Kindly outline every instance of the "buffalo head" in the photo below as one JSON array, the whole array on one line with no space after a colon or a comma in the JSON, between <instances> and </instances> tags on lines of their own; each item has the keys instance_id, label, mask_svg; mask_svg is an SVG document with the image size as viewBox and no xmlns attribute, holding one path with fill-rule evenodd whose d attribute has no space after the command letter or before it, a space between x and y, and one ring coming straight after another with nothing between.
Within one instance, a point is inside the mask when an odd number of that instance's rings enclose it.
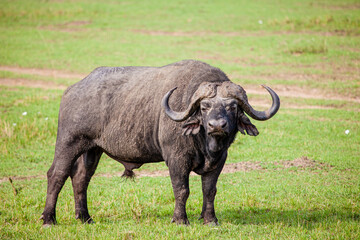
<instances>
[{"instance_id":1,"label":"buffalo head","mask_svg":"<svg viewBox=\"0 0 360 240\"><path fill-rule=\"evenodd\" d=\"M244 112L252 118L256 120L266 120L271 118L278 110L280 106L280 101L278 96L273 90L266 86L262 86L270 93L273 102L271 108L266 111L255 111L248 102L247 96L245 90L241 87L229 81L218 83L212 83L206 82L201 84L192 96L190 103L186 110L182 112L173 111L169 106L168 101L175 88L166 93L162 101L162 105L167 115L173 120L179 122L185 121L183 128L183 134L188 135L192 134L195 135L199 133L202 127L209 152L217 152L223 149L229 147L235 136L238 131L254 136L258 135L258 131L244 113Z\"/></svg>"}]
</instances>

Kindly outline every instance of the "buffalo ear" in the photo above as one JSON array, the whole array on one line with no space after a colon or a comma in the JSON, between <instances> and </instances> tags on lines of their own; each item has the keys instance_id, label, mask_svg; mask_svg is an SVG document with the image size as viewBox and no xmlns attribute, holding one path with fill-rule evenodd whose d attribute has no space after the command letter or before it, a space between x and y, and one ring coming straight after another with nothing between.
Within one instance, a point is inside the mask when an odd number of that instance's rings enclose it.
<instances>
[{"instance_id":1,"label":"buffalo ear","mask_svg":"<svg viewBox=\"0 0 360 240\"><path fill-rule=\"evenodd\" d=\"M182 127L183 131L182 130L182 135L186 135L185 136L192 134L193 135L197 135L195 134L199 133L201 125L201 120L196 117L197 116L192 116L186 121Z\"/></svg>"},{"instance_id":2,"label":"buffalo ear","mask_svg":"<svg viewBox=\"0 0 360 240\"><path fill-rule=\"evenodd\" d=\"M247 134L251 136L257 136L259 133L255 125L253 125L248 117L242 112L238 115L238 129L244 136L245 134L245 130Z\"/></svg>"}]
</instances>

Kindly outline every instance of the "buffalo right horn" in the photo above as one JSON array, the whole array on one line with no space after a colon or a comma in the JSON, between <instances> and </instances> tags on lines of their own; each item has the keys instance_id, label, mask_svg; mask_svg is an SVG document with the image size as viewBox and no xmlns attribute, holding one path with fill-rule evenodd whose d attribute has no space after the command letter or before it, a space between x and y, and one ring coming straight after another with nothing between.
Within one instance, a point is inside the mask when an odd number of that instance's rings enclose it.
<instances>
[{"instance_id":1,"label":"buffalo right horn","mask_svg":"<svg viewBox=\"0 0 360 240\"><path fill-rule=\"evenodd\" d=\"M192 114L191 108L188 108L187 111L183 112L179 112L173 111L170 107L168 102L169 100L170 95L178 88L176 87L166 93L162 100L162 107L164 108L165 112L170 118L171 119L178 122L184 121L186 119Z\"/></svg>"}]
</instances>

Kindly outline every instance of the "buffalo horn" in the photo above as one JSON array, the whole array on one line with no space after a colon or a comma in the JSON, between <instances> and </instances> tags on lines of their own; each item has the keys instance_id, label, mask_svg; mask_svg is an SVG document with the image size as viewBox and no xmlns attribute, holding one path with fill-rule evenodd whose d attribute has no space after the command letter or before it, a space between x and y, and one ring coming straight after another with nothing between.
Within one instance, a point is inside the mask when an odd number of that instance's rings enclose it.
<instances>
[{"instance_id":1,"label":"buffalo horn","mask_svg":"<svg viewBox=\"0 0 360 240\"><path fill-rule=\"evenodd\" d=\"M170 97L170 96L176 88L176 87L166 93L162 100L162 106L165 110L166 114L173 120L179 122L186 120L189 117L196 111L199 106L201 100L207 97L211 98L215 96L216 94L216 87L219 86L219 83L216 83L202 82L191 98L191 101L187 109L183 112L176 112L170 109L168 102Z\"/></svg>"},{"instance_id":2,"label":"buffalo horn","mask_svg":"<svg viewBox=\"0 0 360 240\"><path fill-rule=\"evenodd\" d=\"M272 105L268 110L264 111L257 111L252 108L252 107L248 102L246 97L244 98L237 98L239 102L239 104L247 114L251 117L256 120L264 121L269 119L276 114L280 106L280 100L277 94L270 88L264 85L260 85L263 87L269 92L272 98Z\"/></svg>"},{"instance_id":3,"label":"buffalo horn","mask_svg":"<svg viewBox=\"0 0 360 240\"><path fill-rule=\"evenodd\" d=\"M186 120L196 109L197 108L197 104L190 104L188 108L183 112L179 112L173 111L170 107L168 102L171 94L178 88L176 87L174 88L165 94L162 100L162 106L164 109L166 114L173 120L179 122Z\"/></svg>"},{"instance_id":4,"label":"buffalo horn","mask_svg":"<svg viewBox=\"0 0 360 240\"><path fill-rule=\"evenodd\" d=\"M180 122L185 120L193 114L197 109L201 100L207 97L214 97L216 94L216 89L215 91L216 86L219 86L219 83L216 83L202 82L191 98L191 101L187 109L183 112L176 112L172 110L169 106L169 103L168 103L170 96L176 88L176 87L166 93L162 100L162 106L164 109L166 113L171 119L175 121Z\"/></svg>"}]
</instances>

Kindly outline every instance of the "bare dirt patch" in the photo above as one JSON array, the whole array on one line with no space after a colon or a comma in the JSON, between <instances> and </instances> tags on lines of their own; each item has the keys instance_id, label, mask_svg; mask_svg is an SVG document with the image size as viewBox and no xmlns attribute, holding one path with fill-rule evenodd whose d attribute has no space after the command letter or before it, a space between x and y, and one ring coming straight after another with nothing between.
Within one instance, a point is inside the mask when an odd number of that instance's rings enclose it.
<instances>
[{"instance_id":1,"label":"bare dirt patch","mask_svg":"<svg viewBox=\"0 0 360 240\"><path fill-rule=\"evenodd\" d=\"M305 156L297 159L291 160L286 160L273 163L279 169L286 169L290 168L307 169L315 170L328 169L333 167L333 166L313 160ZM231 163L225 165L221 173L224 174L239 172L260 171L267 170L266 165L258 161L254 162L250 161L245 162ZM135 177L164 177L169 176L169 170L156 170L152 171L146 170L135 170ZM44 179L47 177L44 175L40 175L36 176L15 176L10 178L17 181L36 179ZM113 173L97 174L94 176L111 177L117 177L122 176L123 172ZM4 182L9 181L9 177L0 178L0 183ZM191 176L197 176L192 171Z\"/></svg>"},{"instance_id":2,"label":"bare dirt patch","mask_svg":"<svg viewBox=\"0 0 360 240\"><path fill-rule=\"evenodd\" d=\"M185 37L211 37L215 36L230 37L262 37L269 36L298 34L305 35L333 36L341 36L346 35L346 32L335 31L333 32L326 32L304 31L271 31L273 32L265 31L247 31L227 32L219 31L215 32L211 31L191 31L187 32L179 31L164 31L154 30L138 29L134 29L129 31L149 36L162 36Z\"/></svg>"},{"instance_id":3,"label":"bare dirt patch","mask_svg":"<svg viewBox=\"0 0 360 240\"><path fill-rule=\"evenodd\" d=\"M333 166L323 163L315 161L316 160L311 159L306 156L304 156L293 160L287 160L279 162L277 162L273 163L281 168L289 169L288 168L312 169L318 169L332 168Z\"/></svg>"},{"instance_id":4,"label":"bare dirt patch","mask_svg":"<svg viewBox=\"0 0 360 240\"><path fill-rule=\"evenodd\" d=\"M356 10L360 9L360 5L359 3L356 3L352 4L347 4L339 5L341 4L335 5L325 5L325 7L333 10ZM324 7L324 5L321 5L321 7ZM315 4L318 5L320 4Z\"/></svg>"},{"instance_id":5,"label":"bare dirt patch","mask_svg":"<svg viewBox=\"0 0 360 240\"><path fill-rule=\"evenodd\" d=\"M67 86L53 83L54 82L49 82L36 80L20 79L16 79L0 78L0 85L14 87L12 86L21 87L29 87L34 88L49 89L53 89L64 90L68 87Z\"/></svg>"},{"instance_id":6,"label":"bare dirt patch","mask_svg":"<svg viewBox=\"0 0 360 240\"><path fill-rule=\"evenodd\" d=\"M309 99L313 99L334 100L347 101L351 102L360 103L360 97L350 97L342 96L334 94L326 93L318 89L310 88L306 88L297 86L293 86L276 85L270 87L275 91L276 91L279 96L300 98ZM261 87L252 85L247 85L243 86L247 93L254 94L264 95L268 95L267 91L263 90Z\"/></svg>"},{"instance_id":7,"label":"bare dirt patch","mask_svg":"<svg viewBox=\"0 0 360 240\"><path fill-rule=\"evenodd\" d=\"M150 36L166 36L187 37L195 37L214 36L218 35L230 37L239 36L254 36L254 34L259 34L255 32L254 33L244 32L215 32L203 31L199 31L193 32L195 31L189 32L173 31L162 31L152 30L138 29L134 29L136 30L131 30L132 32Z\"/></svg>"},{"instance_id":8,"label":"bare dirt patch","mask_svg":"<svg viewBox=\"0 0 360 240\"><path fill-rule=\"evenodd\" d=\"M318 81L322 82L335 81L347 82L352 81L359 78L357 69L352 70L349 66L348 68L344 67L334 66L337 72L330 73L324 74L326 73L308 73L290 72L274 73L262 74L242 76L238 76L234 75L232 78L242 79L242 78L258 80L258 79L269 80L279 79L283 80L292 81L304 82L309 81ZM256 64L246 64L245 62L245 66L249 66L252 65L256 66ZM313 65L313 69L317 69L317 67ZM302 69L298 65L297 68ZM211 59L210 57L205 59Z\"/></svg>"},{"instance_id":9,"label":"bare dirt patch","mask_svg":"<svg viewBox=\"0 0 360 240\"><path fill-rule=\"evenodd\" d=\"M304 156L293 160L286 160L273 163L280 169L286 169L290 168L307 169L316 170L332 168L333 166L316 161ZM225 174L238 172L261 171L267 170L266 165L258 161L254 162L250 161L245 162L231 163L225 165L222 171L222 174ZM169 176L169 170L154 171L140 170L135 172L136 177L164 177ZM121 173L111 174L105 174L100 176L110 177L115 176L122 176L122 171ZM191 176L197 176L192 171Z\"/></svg>"},{"instance_id":10,"label":"bare dirt patch","mask_svg":"<svg viewBox=\"0 0 360 240\"><path fill-rule=\"evenodd\" d=\"M303 169L323 169L332 167L332 166L313 160L305 156L297 159L291 160L286 160L273 163L280 169L294 168ZM267 170L266 166L261 162L257 161L255 162L248 161L244 162L232 163L225 164L221 174L225 174L239 172L258 171ZM169 176L169 170L157 170L153 171L143 170L136 171L135 169L135 177L164 177ZM122 176L122 172L112 174L102 174L101 176L109 177L116 176ZM196 174L192 172L190 175L192 176L196 176Z\"/></svg>"},{"instance_id":11,"label":"bare dirt patch","mask_svg":"<svg viewBox=\"0 0 360 240\"><path fill-rule=\"evenodd\" d=\"M244 172L256 170L261 170L264 168L261 166L261 162L241 162L237 163L230 163L225 165L222 171L223 174L239 172ZM142 170L144 171L137 171L136 174L137 177L160 177L169 176L169 172L168 170L156 171L148 171ZM189 174L192 176L198 175L192 172L193 173Z\"/></svg>"},{"instance_id":12,"label":"bare dirt patch","mask_svg":"<svg viewBox=\"0 0 360 240\"><path fill-rule=\"evenodd\" d=\"M91 21L83 21L79 20L77 21L73 21L67 22L63 24L59 24L62 26L81 26L88 25L92 23Z\"/></svg>"},{"instance_id":13,"label":"bare dirt patch","mask_svg":"<svg viewBox=\"0 0 360 240\"><path fill-rule=\"evenodd\" d=\"M13 66L0 66L0 71L6 71L18 74L24 74L37 76L57 78L68 79L76 79L80 80L86 76L85 74L74 73L56 70L48 69L24 68ZM48 81L34 80L18 78L0 78L0 85L12 87L14 86L27 87L46 89L51 89L66 90L67 86Z\"/></svg>"},{"instance_id":14,"label":"bare dirt patch","mask_svg":"<svg viewBox=\"0 0 360 240\"><path fill-rule=\"evenodd\" d=\"M78 20L80 21L74 21L66 22L61 24L44 26L38 27L41 29L50 31L69 32L76 32L85 30L85 26L90 24L93 22L89 21L84 21Z\"/></svg>"},{"instance_id":15,"label":"bare dirt patch","mask_svg":"<svg viewBox=\"0 0 360 240\"><path fill-rule=\"evenodd\" d=\"M0 66L0 71L7 71L20 74L25 74L42 76L58 78L73 79L78 79L80 80L86 76L86 74L72 73L63 71L48 69L25 68L24 68L12 66Z\"/></svg>"},{"instance_id":16,"label":"bare dirt patch","mask_svg":"<svg viewBox=\"0 0 360 240\"><path fill-rule=\"evenodd\" d=\"M234 163L226 164L223 169L222 172L223 173L227 173L244 172L256 170L261 170L265 169L261 166L261 162L237 162L239 163Z\"/></svg>"},{"instance_id":17,"label":"bare dirt patch","mask_svg":"<svg viewBox=\"0 0 360 240\"><path fill-rule=\"evenodd\" d=\"M47 177L44 175L39 175L35 176L20 176L6 177L0 178L0 183L7 182L11 181L9 179L14 182L15 181L24 181L34 179L44 179Z\"/></svg>"},{"instance_id":18,"label":"bare dirt patch","mask_svg":"<svg viewBox=\"0 0 360 240\"><path fill-rule=\"evenodd\" d=\"M299 103L292 103L285 101L281 101L281 108L284 109L339 109L339 108L343 109L343 106L334 106L314 105L310 105ZM267 100L263 98L256 98L253 97L249 98L249 103L258 110L264 110L268 109L271 105L271 98L267 99ZM267 97L269 97L266 95L262 95ZM281 95L280 98L282 97Z\"/></svg>"}]
</instances>

